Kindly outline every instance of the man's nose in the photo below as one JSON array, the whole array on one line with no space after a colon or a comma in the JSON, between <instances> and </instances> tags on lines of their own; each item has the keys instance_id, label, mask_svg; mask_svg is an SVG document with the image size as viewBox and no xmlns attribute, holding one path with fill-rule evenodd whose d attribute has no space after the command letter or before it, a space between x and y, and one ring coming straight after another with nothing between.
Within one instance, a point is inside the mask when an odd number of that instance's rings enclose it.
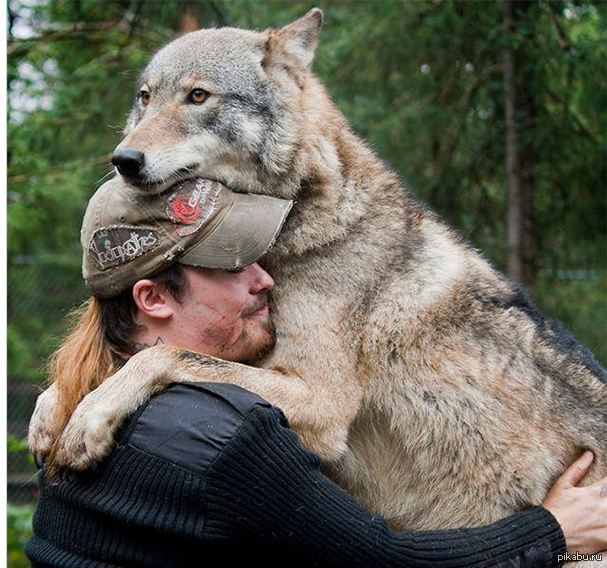
<instances>
[{"instance_id":1,"label":"man's nose","mask_svg":"<svg viewBox=\"0 0 607 568\"><path fill-rule=\"evenodd\" d=\"M273 279L268 272L266 272L258 263L254 263L246 267L251 279L250 283L251 293L256 294L265 291L269 291L274 287L275 283Z\"/></svg>"},{"instance_id":2,"label":"man's nose","mask_svg":"<svg viewBox=\"0 0 607 568\"><path fill-rule=\"evenodd\" d=\"M140 173L145 163L145 159L144 155L141 151L131 148L124 148L114 152L111 159L111 163L115 166L122 175L127 176L134 176Z\"/></svg>"}]
</instances>

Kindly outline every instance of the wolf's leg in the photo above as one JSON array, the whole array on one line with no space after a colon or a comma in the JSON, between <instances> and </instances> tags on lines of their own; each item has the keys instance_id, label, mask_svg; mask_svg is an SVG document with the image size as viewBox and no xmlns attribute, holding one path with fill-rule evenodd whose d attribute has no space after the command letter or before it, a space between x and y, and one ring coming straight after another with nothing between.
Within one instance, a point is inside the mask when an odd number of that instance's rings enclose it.
<instances>
[{"instance_id":1,"label":"wolf's leg","mask_svg":"<svg viewBox=\"0 0 607 568\"><path fill-rule=\"evenodd\" d=\"M158 346L141 352L131 358L126 365L81 401L60 438L56 459L58 464L77 469L83 469L107 456L113 445L114 434L124 419L152 396L171 383L186 382L228 382L252 391L283 410L293 428L302 436L304 444L327 460L335 460L344 452L348 428L357 410L361 395L342 389L333 381L325 383L321 380L306 382L297 374L289 375L274 370L255 368L165 346Z\"/></svg>"},{"instance_id":2,"label":"wolf's leg","mask_svg":"<svg viewBox=\"0 0 607 568\"><path fill-rule=\"evenodd\" d=\"M55 409L58 403L58 394L57 385L54 383L38 396L33 414L30 420L28 432L28 445L32 453L37 456L44 456L48 454L55 440L59 426L56 419Z\"/></svg>"}]
</instances>

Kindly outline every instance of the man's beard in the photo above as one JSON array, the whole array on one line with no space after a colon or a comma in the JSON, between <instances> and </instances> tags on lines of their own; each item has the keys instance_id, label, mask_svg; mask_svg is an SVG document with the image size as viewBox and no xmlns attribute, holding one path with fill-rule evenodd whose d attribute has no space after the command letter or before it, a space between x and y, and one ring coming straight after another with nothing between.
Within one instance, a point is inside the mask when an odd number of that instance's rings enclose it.
<instances>
[{"instance_id":1,"label":"man's beard","mask_svg":"<svg viewBox=\"0 0 607 568\"><path fill-rule=\"evenodd\" d=\"M244 344L250 343L239 362L251 365L270 354L276 343L276 333L275 326L269 316L267 321L254 332L258 337L253 338L245 331L242 338Z\"/></svg>"},{"instance_id":2,"label":"man's beard","mask_svg":"<svg viewBox=\"0 0 607 568\"><path fill-rule=\"evenodd\" d=\"M243 348L243 352L237 361L246 364L253 364L269 354L275 346L276 340L276 333L270 310L268 313L267 319L262 322L254 322L247 319L260 309L267 305L270 309L269 293L267 292L261 294L256 302L241 312L241 316L248 321L239 340ZM249 327L254 325L253 332Z\"/></svg>"}]
</instances>

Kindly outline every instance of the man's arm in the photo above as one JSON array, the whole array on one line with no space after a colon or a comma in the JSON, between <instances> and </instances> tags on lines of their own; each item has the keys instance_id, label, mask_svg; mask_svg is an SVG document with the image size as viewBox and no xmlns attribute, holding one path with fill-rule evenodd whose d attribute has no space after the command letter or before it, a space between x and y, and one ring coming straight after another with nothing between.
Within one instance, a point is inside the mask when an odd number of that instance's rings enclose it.
<instances>
[{"instance_id":1,"label":"man's arm","mask_svg":"<svg viewBox=\"0 0 607 568\"><path fill-rule=\"evenodd\" d=\"M382 519L371 514L343 490L321 474L319 457L303 449L278 408L254 406L208 471L207 510L207 537L212 538L229 536L267 545L268 549L290 553L305 564L336 567L343 566L489 566L503 563L512 566L556 566L558 555L565 553L565 541L559 524L545 508L535 507L483 528L414 532L390 530Z\"/></svg>"}]
</instances>

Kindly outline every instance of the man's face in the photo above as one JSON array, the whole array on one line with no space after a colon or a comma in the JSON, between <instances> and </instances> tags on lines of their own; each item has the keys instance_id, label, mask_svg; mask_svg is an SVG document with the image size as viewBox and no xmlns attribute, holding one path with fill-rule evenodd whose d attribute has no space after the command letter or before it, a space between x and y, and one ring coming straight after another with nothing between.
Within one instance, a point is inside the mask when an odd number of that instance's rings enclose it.
<instances>
[{"instance_id":1,"label":"man's face","mask_svg":"<svg viewBox=\"0 0 607 568\"><path fill-rule=\"evenodd\" d=\"M231 272L187 266L184 266L188 284L181 300L175 307L171 325L174 336L171 343L181 348L195 351L227 360L244 362L256 360L269 352L275 344L274 328L270 316L268 298L275 281L256 262L237 272Z\"/></svg>"}]
</instances>

